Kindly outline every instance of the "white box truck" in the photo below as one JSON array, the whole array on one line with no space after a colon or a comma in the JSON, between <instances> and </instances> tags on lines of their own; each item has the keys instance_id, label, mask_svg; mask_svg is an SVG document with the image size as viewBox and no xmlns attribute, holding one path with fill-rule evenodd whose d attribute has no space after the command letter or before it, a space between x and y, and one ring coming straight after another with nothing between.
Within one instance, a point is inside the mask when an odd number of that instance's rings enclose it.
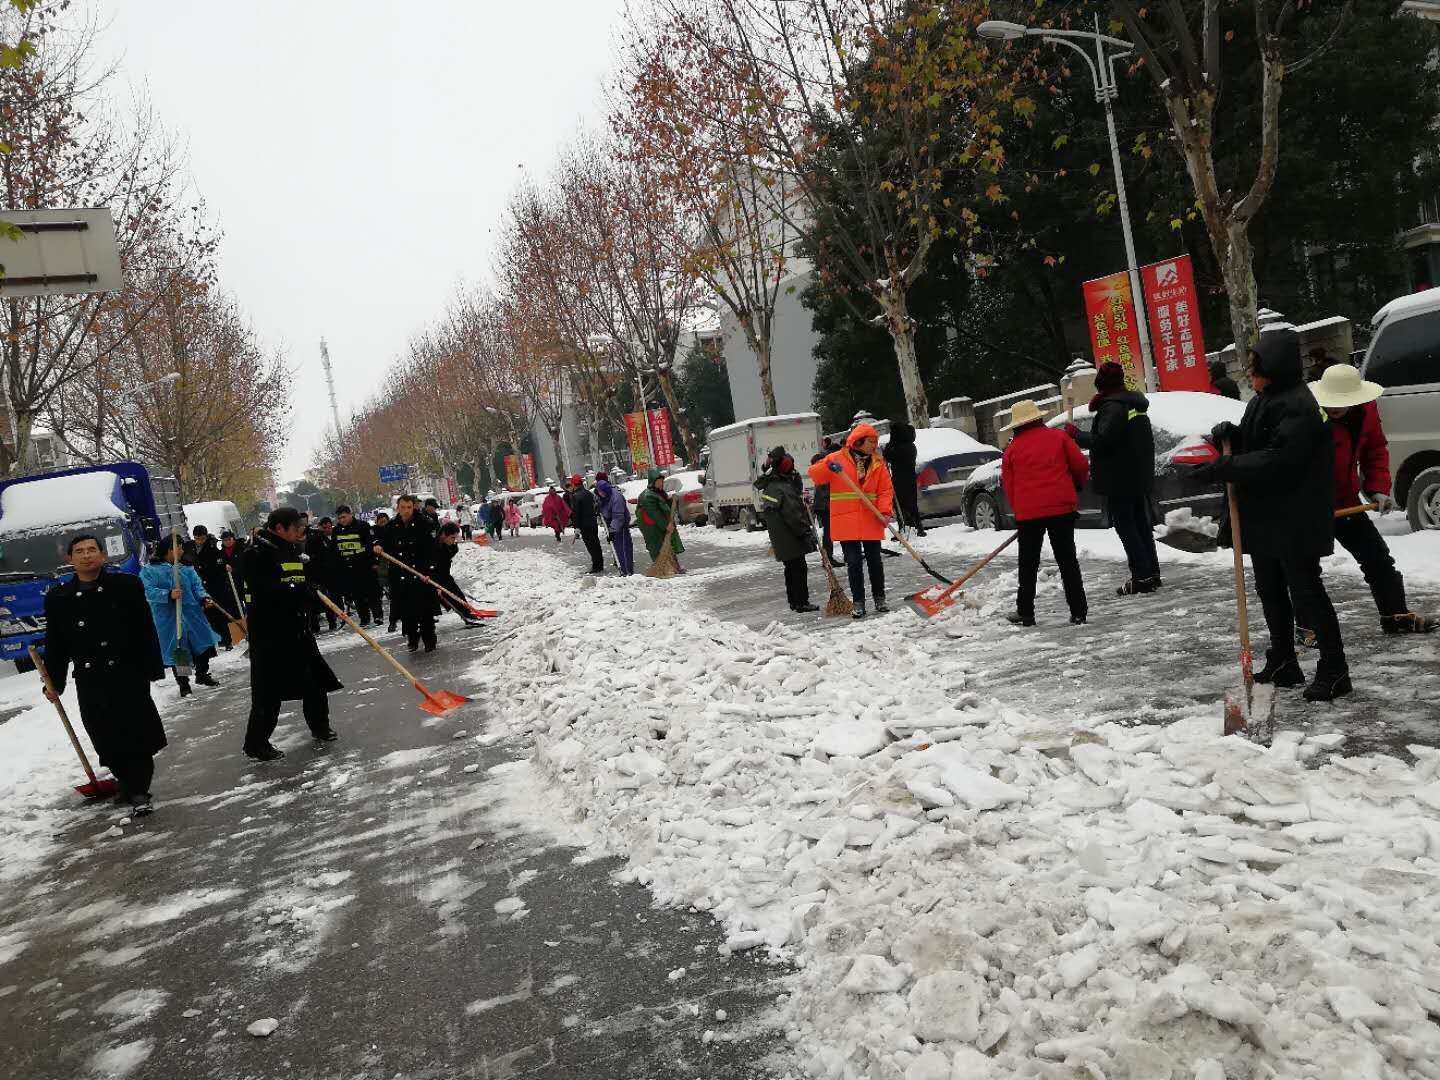
<instances>
[{"instance_id":1,"label":"white box truck","mask_svg":"<svg viewBox=\"0 0 1440 1080\"><path fill-rule=\"evenodd\" d=\"M757 528L761 522L759 501L753 485L763 469L768 452L777 445L784 446L792 456L808 492L812 485L807 473L811 458L819 452L821 441L820 419L816 412L752 418L709 432L704 492L708 520L719 528L739 521L748 531Z\"/></svg>"}]
</instances>

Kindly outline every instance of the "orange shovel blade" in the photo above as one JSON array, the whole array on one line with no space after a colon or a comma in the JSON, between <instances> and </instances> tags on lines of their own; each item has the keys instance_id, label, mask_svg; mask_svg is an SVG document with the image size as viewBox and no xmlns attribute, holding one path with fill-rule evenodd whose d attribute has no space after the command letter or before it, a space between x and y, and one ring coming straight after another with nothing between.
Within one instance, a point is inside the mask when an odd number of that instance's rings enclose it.
<instances>
[{"instance_id":1,"label":"orange shovel blade","mask_svg":"<svg viewBox=\"0 0 1440 1080\"><path fill-rule=\"evenodd\" d=\"M75 790L86 799L96 799L109 797L114 795L118 789L116 781L106 777L101 777L77 786Z\"/></svg>"},{"instance_id":2,"label":"orange shovel blade","mask_svg":"<svg viewBox=\"0 0 1440 1080\"><path fill-rule=\"evenodd\" d=\"M501 613L500 611L491 609L482 609L469 605L469 611L472 617L483 619L498 617Z\"/></svg>"},{"instance_id":3,"label":"orange shovel blade","mask_svg":"<svg viewBox=\"0 0 1440 1080\"><path fill-rule=\"evenodd\" d=\"M431 691L418 681L413 685L422 694L421 709L433 715L440 716L445 715L469 702L470 698L445 690Z\"/></svg>"},{"instance_id":4,"label":"orange shovel blade","mask_svg":"<svg viewBox=\"0 0 1440 1080\"><path fill-rule=\"evenodd\" d=\"M952 606L957 593L943 587L933 587L907 597L906 602L915 612L923 617L932 617Z\"/></svg>"}]
</instances>

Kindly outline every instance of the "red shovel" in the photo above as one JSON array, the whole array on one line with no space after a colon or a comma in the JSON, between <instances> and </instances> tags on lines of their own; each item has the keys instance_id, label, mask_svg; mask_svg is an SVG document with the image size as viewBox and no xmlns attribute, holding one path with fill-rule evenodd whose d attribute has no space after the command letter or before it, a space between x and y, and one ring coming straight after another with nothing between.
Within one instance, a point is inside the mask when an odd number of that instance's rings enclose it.
<instances>
[{"instance_id":1,"label":"red shovel","mask_svg":"<svg viewBox=\"0 0 1440 1080\"><path fill-rule=\"evenodd\" d=\"M420 579L468 610L472 617L480 619L497 617L501 614L498 610L477 608L466 599L453 593L441 586L429 577L387 553L382 550L378 553L385 559Z\"/></svg>"},{"instance_id":2,"label":"red shovel","mask_svg":"<svg viewBox=\"0 0 1440 1080\"><path fill-rule=\"evenodd\" d=\"M90 764L65 710L58 698L53 703L63 724L85 772L89 778L88 782L78 786L74 789L86 799L104 798L114 795L118 788L116 781L108 777L101 778L97 776ZM43 660L36 648L32 644L28 649L30 657L42 679L44 685L51 693L55 693L54 685Z\"/></svg>"},{"instance_id":3,"label":"red shovel","mask_svg":"<svg viewBox=\"0 0 1440 1080\"><path fill-rule=\"evenodd\" d=\"M1018 538L1018 531L1013 533L996 548L979 561L951 585L939 591L935 585L908 597L906 603L922 617L931 617L952 606L961 587L1007 547Z\"/></svg>"},{"instance_id":4,"label":"red shovel","mask_svg":"<svg viewBox=\"0 0 1440 1080\"><path fill-rule=\"evenodd\" d=\"M470 698L445 690L430 690L402 665L382 646L324 594L316 589L316 596L338 617L360 636L410 683L422 696L421 709L436 716L443 716L469 702Z\"/></svg>"}]
</instances>

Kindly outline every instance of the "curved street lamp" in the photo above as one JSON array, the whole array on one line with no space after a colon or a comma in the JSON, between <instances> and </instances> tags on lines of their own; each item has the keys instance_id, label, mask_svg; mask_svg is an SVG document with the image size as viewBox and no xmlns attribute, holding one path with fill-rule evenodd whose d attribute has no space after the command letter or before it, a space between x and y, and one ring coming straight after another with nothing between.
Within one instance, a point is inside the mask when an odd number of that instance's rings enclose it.
<instances>
[{"instance_id":1,"label":"curved street lamp","mask_svg":"<svg viewBox=\"0 0 1440 1080\"><path fill-rule=\"evenodd\" d=\"M1137 261L1112 102L1119 96L1114 63L1133 53L1135 47L1132 42L1099 33L1097 16L1095 32L1034 28L1006 20L989 20L977 26L977 35L988 40L1013 41L1028 36L1037 37L1045 43L1065 47L1077 53L1085 60L1090 71L1096 100L1104 106L1127 259L1127 270L1138 327L1141 358L1147 392L1153 393L1158 389L1146 314L1140 286ZM1093 44L1094 55L1077 43L1082 42Z\"/></svg>"}]
</instances>

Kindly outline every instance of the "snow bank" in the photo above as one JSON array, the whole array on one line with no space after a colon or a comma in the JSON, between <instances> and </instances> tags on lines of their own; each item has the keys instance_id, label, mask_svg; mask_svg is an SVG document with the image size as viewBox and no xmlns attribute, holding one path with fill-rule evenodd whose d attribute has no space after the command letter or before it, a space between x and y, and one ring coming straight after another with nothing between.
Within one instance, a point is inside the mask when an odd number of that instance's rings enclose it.
<instances>
[{"instance_id":1,"label":"snow bank","mask_svg":"<svg viewBox=\"0 0 1440 1080\"><path fill-rule=\"evenodd\" d=\"M917 463L923 463L942 457L987 452L1000 453L996 447L980 442L959 429L944 427L933 427L916 430ZM880 438L880 446L887 445L890 437L888 433Z\"/></svg>"},{"instance_id":2,"label":"snow bank","mask_svg":"<svg viewBox=\"0 0 1440 1080\"><path fill-rule=\"evenodd\" d=\"M1271 748L1217 733L1218 712L1159 728L1096 724L1078 706L1071 715L1033 716L974 692L964 658L943 645L943 625L899 619L803 637L775 624L762 633L697 612L691 582L608 579L582 591L542 554L467 549L464 568L480 592L526 620L470 674L506 697L505 722L534 735L534 762L598 848L628 858L623 876L646 884L661 902L709 911L724 927L727 952L764 947L797 965L778 1017L807 1075L832 1078L1314 1076L1328 1080L1438 1074L1440 1002L1440 751L1416 746L1414 766L1389 757L1330 758L1340 737L1278 733Z\"/></svg>"},{"instance_id":3,"label":"snow bank","mask_svg":"<svg viewBox=\"0 0 1440 1080\"><path fill-rule=\"evenodd\" d=\"M113 500L118 478L111 472L91 472L71 475L45 477L33 481L11 485L0 492L0 536L110 518L124 518L124 513Z\"/></svg>"}]
</instances>

